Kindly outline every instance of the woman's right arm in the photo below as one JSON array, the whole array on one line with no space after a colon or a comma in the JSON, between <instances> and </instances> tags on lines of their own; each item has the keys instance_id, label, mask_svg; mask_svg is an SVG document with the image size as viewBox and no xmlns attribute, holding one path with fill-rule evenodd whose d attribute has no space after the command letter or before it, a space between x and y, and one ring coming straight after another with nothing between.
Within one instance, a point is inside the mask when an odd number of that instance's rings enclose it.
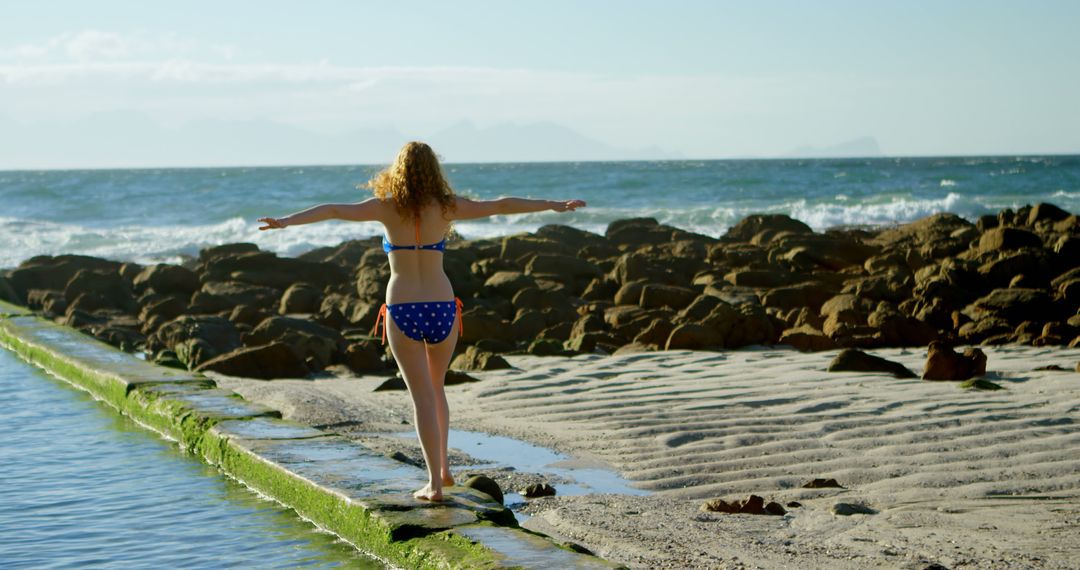
<instances>
[{"instance_id":1,"label":"woman's right arm","mask_svg":"<svg viewBox=\"0 0 1080 570\"><path fill-rule=\"evenodd\" d=\"M326 204L315 206L282 218L261 218L257 220L267 225L259 228L260 230L275 229L282 229L288 226L313 223L333 219L353 221L378 221L380 203L377 199L372 198L363 202L352 204Z\"/></svg>"},{"instance_id":2,"label":"woman's right arm","mask_svg":"<svg viewBox=\"0 0 1080 570\"><path fill-rule=\"evenodd\" d=\"M467 198L457 197L456 202L456 211L451 215L455 219L468 219L486 217L495 215L516 214L551 210L559 212L572 211L579 207L583 207L587 204L581 200L568 200L562 201L542 200L513 197L505 197L492 200L472 200Z\"/></svg>"}]
</instances>

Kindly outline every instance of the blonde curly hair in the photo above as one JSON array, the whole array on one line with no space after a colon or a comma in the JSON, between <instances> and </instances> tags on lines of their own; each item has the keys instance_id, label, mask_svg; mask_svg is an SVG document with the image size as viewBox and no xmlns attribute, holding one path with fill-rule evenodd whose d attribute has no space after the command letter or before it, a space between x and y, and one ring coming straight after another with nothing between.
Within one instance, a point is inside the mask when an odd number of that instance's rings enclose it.
<instances>
[{"instance_id":1,"label":"blonde curly hair","mask_svg":"<svg viewBox=\"0 0 1080 570\"><path fill-rule=\"evenodd\" d=\"M428 144L412 141L403 146L393 164L375 175L365 186L371 188L376 198L384 201L392 200L401 216L406 220L419 218L421 209L434 200L438 202L444 214L455 209L455 196L453 190L444 177L437 156Z\"/></svg>"}]
</instances>

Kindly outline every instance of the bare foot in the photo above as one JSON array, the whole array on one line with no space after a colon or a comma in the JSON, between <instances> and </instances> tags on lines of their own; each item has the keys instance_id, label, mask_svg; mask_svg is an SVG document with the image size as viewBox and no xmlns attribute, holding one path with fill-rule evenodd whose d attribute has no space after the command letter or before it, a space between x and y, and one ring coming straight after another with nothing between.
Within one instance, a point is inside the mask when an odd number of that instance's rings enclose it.
<instances>
[{"instance_id":1,"label":"bare foot","mask_svg":"<svg viewBox=\"0 0 1080 570\"><path fill-rule=\"evenodd\" d=\"M442 482L443 486L455 486L455 480L451 474L446 474L442 476Z\"/></svg>"},{"instance_id":2,"label":"bare foot","mask_svg":"<svg viewBox=\"0 0 1080 570\"><path fill-rule=\"evenodd\" d=\"M439 502L443 500L443 494L441 489L437 491L432 489L430 484L413 493L415 499L435 502Z\"/></svg>"}]
</instances>

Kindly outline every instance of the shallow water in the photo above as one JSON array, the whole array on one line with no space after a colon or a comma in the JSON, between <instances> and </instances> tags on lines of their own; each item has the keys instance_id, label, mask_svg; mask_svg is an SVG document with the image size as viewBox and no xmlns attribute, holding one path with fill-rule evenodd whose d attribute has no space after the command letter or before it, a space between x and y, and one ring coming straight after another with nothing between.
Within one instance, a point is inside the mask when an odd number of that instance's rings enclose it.
<instances>
[{"instance_id":1,"label":"shallow water","mask_svg":"<svg viewBox=\"0 0 1080 570\"><path fill-rule=\"evenodd\" d=\"M385 568L382 564L299 518L294 512L263 498L195 458L181 454L176 447L101 404L87 394L23 362L7 350L0 348L0 391L7 397L0 418L0 432L6 436L0 454L2 469L0 499L0 568L213 568L236 567L281 568Z\"/></svg>"},{"instance_id":2,"label":"shallow water","mask_svg":"<svg viewBox=\"0 0 1080 570\"><path fill-rule=\"evenodd\" d=\"M515 471L552 476L557 482L553 484L558 494L567 496L603 493L638 495L647 495L651 492L632 487L630 482L611 469L598 467L577 461L568 456L543 447L512 438L479 432L449 429L448 447L459 450L484 463L475 465L454 466L455 470L478 471L493 467L512 467ZM525 503L525 498L513 490L504 490L504 503L513 510L520 523L530 518L519 510ZM391 435L405 439L416 439L416 432L399 432Z\"/></svg>"}]
</instances>

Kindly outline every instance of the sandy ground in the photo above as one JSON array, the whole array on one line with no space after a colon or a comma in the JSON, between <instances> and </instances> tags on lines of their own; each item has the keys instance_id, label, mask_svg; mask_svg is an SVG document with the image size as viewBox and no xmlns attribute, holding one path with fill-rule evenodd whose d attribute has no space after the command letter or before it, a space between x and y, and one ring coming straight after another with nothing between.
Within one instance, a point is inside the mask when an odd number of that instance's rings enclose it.
<instances>
[{"instance_id":1,"label":"sandy ground","mask_svg":"<svg viewBox=\"0 0 1080 570\"><path fill-rule=\"evenodd\" d=\"M720 353L684 351L566 358L511 357L516 369L475 374L483 381L449 388L453 427L515 437L563 452L592 465L608 465L652 495L594 494L536 499L526 507L527 527L582 544L603 557L637 568L925 568L935 563L947 568L1080 568L1080 374L1074 372L1080 349L1000 347L987 349L989 379L1005 388L998 391L961 390L956 383L902 380L875 373L825 373L834 352L808 354L782 349L747 349ZM371 391L383 378L326 378L310 381L263 381L217 377L222 386L281 410L287 418L344 433L386 452L419 458L416 443L384 434L411 430L411 407L406 393ZM783 516L733 515L700 511L704 499L741 499L752 493L782 503L802 502ZM925 351L894 349L873 352L921 372ZM491 469L505 487L543 479L543 475ZM843 516L832 513L839 502L866 505L877 513ZM801 485L814 478L836 478L844 489L804 489ZM457 466L477 463L459 451L450 460ZM1034 371L1053 363L1068 371Z\"/></svg>"}]
</instances>

